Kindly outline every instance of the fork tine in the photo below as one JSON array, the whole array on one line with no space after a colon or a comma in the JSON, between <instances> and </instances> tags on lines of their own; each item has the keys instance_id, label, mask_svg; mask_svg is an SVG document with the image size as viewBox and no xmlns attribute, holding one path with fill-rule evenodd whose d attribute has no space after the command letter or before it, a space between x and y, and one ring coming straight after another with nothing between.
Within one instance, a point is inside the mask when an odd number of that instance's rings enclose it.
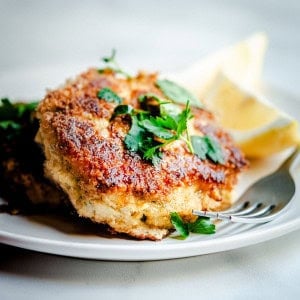
<instances>
[{"instance_id":1,"label":"fork tine","mask_svg":"<svg viewBox=\"0 0 300 300\"><path fill-rule=\"evenodd\" d=\"M247 201L243 203L238 203L233 206L232 207L228 209L223 211L225 213L236 213L245 209L251 204L249 203L251 202Z\"/></svg>"},{"instance_id":2,"label":"fork tine","mask_svg":"<svg viewBox=\"0 0 300 300\"><path fill-rule=\"evenodd\" d=\"M222 219L227 219L226 217L227 215L230 219L231 216L253 216L256 214L250 214L253 212L257 212L257 216L260 211L260 209L258 212L257 210L264 204L260 203L257 203L253 205L246 209L241 208L235 212L232 213L228 211L217 212L199 211L193 211L193 213L198 215L199 216L204 216L214 218L221 219L220 217L221 215Z\"/></svg>"},{"instance_id":3,"label":"fork tine","mask_svg":"<svg viewBox=\"0 0 300 300\"><path fill-rule=\"evenodd\" d=\"M230 213L228 214L238 216L247 215L258 210L263 204L261 203L255 203L255 204L250 206L247 208L243 210L241 210L235 213ZM228 212L223 212L226 213Z\"/></svg>"},{"instance_id":4,"label":"fork tine","mask_svg":"<svg viewBox=\"0 0 300 300\"><path fill-rule=\"evenodd\" d=\"M207 217L214 219L218 219L223 220L234 222L241 223L255 224L268 222L274 219L278 213L278 212L273 213L275 209L276 205L271 205L265 207L257 212L253 214L249 214L244 216L242 215L234 215L217 212L200 211L194 210L193 209L193 214L198 216Z\"/></svg>"},{"instance_id":5,"label":"fork tine","mask_svg":"<svg viewBox=\"0 0 300 300\"><path fill-rule=\"evenodd\" d=\"M266 215L268 216L256 217L246 217L232 216L230 220L230 221L240 223L250 224L254 224L265 223L270 221L274 219L279 213L278 211L277 213Z\"/></svg>"},{"instance_id":6,"label":"fork tine","mask_svg":"<svg viewBox=\"0 0 300 300\"><path fill-rule=\"evenodd\" d=\"M256 224L268 222L272 220L277 216L284 211L288 204L295 194L295 183L293 177L291 176L290 169L298 158L300 157L300 146L298 146L279 168L274 172L259 180L249 187L240 197L236 204L227 210L219 212L213 212L192 210L194 215L241 223ZM255 202L255 199L260 199L261 202Z\"/></svg>"},{"instance_id":7,"label":"fork tine","mask_svg":"<svg viewBox=\"0 0 300 300\"><path fill-rule=\"evenodd\" d=\"M250 218L252 217L256 217L265 216L272 212L276 206L274 205L267 205L269 206L265 206L261 208L261 209L256 212L252 214L247 214L246 216Z\"/></svg>"}]
</instances>

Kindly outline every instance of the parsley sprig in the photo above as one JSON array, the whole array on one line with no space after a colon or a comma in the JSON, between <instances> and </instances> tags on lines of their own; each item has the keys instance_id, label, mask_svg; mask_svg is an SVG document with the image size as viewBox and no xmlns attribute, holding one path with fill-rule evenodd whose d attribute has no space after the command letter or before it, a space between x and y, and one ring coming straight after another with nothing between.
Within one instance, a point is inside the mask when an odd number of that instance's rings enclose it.
<instances>
[{"instance_id":1,"label":"parsley sprig","mask_svg":"<svg viewBox=\"0 0 300 300\"><path fill-rule=\"evenodd\" d=\"M112 52L110 56L104 57L103 56L102 60L106 65L106 67L98 70L101 74L102 73L107 69L114 71L114 72L122 75L129 79L129 78L133 77L132 76L123 70L119 65L116 60L116 50L112 48Z\"/></svg>"},{"instance_id":2,"label":"parsley sprig","mask_svg":"<svg viewBox=\"0 0 300 300\"><path fill-rule=\"evenodd\" d=\"M122 101L121 97L120 97L108 87L105 87L98 91L97 96L99 99L103 99L108 102L120 104Z\"/></svg>"},{"instance_id":3,"label":"parsley sprig","mask_svg":"<svg viewBox=\"0 0 300 300\"><path fill-rule=\"evenodd\" d=\"M193 146L194 152L199 158L203 160L207 158L211 160L216 163L224 164L225 161L223 153L219 143L213 137L209 136L192 136L191 138L191 142Z\"/></svg>"},{"instance_id":4,"label":"parsley sprig","mask_svg":"<svg viewBox=\"0 0 300 300\"><path fill-rule=\"evenodd\" d=\"M160 98L156 95L150 94L146 94L139 97L139 100L143 109L137 110L129 105L120 105L116 107L113 114L113 118L119 115L129 115L131 118L131 127L124 141L128 150L139 153L143 159L150 161L154 164L158 163L162 157L162 148L171 143L177 140L183 140L192 154L196 154L201 159L209 159L216 163L224 163L224 159L222 150L219 144L213 137L207 136L190 136L188 128L188 121L193 118L190 107L190 103L188 100L183 111L180 106L169 101L170 100Z\"/></svg>"},{"instance_id":5,"label":"parsley sprig","mask_svg":"<svg viewBox=\"0 0 300 300\"><path fill-rule=\"evenodd\" d=\"M190 233L207 234L214 234L216 230L215 225L211 222L209 218L205 217L198 217L195 222L190 223L188 222L184 222L180 216L177 212L172 212L170 215L170 219L172 224L176 230L179 235L177 238L182 239L186 239L189 235Z\"/></svg>"},{"instance_id":6,"label":"parsley sprig","mask_svg":"<svg viewBox=\"0 0 300 300\"><path fill-rule=\"evenodd\" d=\"M128 105L123 105L117 106L112 117L122 114L127 114L131 116L131 127L124 141L127 148L131 151L139 153L143 158L150 161L154 164L158 163L162 156L161 149L176 140L183 139L187 144L192 152L192 144L189 136L187 132L187 121L193 117L190 109L189 100L186 104L185 108L181 111L176 105L152 95L143 95L139 100L144 103L153 101L153 100L158 102L156 106L159 108L159 112L147 110L136 110Z\"/></svg>"}]
</instances>

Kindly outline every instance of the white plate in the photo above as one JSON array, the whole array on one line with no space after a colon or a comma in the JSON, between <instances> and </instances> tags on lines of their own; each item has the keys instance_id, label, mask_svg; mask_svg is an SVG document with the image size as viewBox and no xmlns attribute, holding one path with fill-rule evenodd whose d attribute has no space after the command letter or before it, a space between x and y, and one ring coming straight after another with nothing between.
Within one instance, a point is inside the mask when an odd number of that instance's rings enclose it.
<instances>
[{"instance_id":1,"label":"white plate","mask_svg":"<svg viewBox=\"0 0 300 300\"><path fill-rule=\"evenodd\" d=\"M116 260L135 261L168 259L193 256L233 249L265 241L282 235L300 228L300 172L299 167L293 171L296 184L296 194L288 210L279 218L267 224L253 226L236 224L223 224L217 225L217 233L213 235L193 235L184 241L168 238L158 242L146 241L138 241L116 238L108 238L95 234L94 227L91 233L86 226L74 223L61 217L41 216L13 216L6 214L0 214L0 242L6 244L47 253L83 258L107 260ZM59 82L69 73L66 71L57 73L58 69L54 68L50 70L40 70L38 78L33 70L25 75L19 72L0 74L0 80L1 92L14 96L26 95L26 98L40 97L43 93L42 87L44 83L40 78L55 78L54 83ZM237 189L237 195L252 182L263 175L268 173L277 167L287 153L266 160L254 162L249 170L240 179L240 183ZM300 114L300 102L287 95L275 91L274 102L299 120ZM18 83L12 87L11 82Z\"/></svg>"}]
</instances>

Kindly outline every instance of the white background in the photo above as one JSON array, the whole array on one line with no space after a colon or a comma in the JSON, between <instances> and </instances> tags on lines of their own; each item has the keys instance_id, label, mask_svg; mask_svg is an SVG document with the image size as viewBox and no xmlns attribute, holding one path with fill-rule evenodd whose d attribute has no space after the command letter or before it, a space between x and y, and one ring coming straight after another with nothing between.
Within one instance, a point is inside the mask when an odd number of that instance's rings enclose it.
<instances>
[{"instance_id":1,"label":"white background","mask_svg":"<svg viewBox=\"0 0 300 300\"><path fill-rule=\"evenodd\" d=\"M118 59L126 69L175 70L193 62L209 52L246 37L255 31L265 31L271 40L264 71L264 80L274 86L295 95L300 95L299 57L300 47L300 5L297 1L131 1L0 1L0 76L17 69L61 68L61 76L47 85L46 78L38 79L36 91L24 89L24 98L39 97L44 93L44 87L60 83L71 66L80 67L100 64L100 58L116 48L118 52ZM299 299L300 293L300 232L298 231L280 238L254 246L226 252L192 258L158 262L136 263L91 261L45 255L0 245L0 299L82 299L87 296L91 299L170 299L194 298L221 299ZM19 77L13 84L0 87L1 96L13 96L13 87L18 84ZM41 81L46 84L41 88Z\"/></svg>"}]
</instances>

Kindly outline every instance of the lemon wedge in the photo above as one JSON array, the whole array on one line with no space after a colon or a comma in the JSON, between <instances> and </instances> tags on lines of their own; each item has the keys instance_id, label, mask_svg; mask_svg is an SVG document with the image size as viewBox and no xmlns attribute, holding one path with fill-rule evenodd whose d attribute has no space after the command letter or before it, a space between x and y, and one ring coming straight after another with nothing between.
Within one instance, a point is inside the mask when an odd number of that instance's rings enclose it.
<instances>
[{"instance_id":1,"label":"lemon wedge","mask_svg":"<svg viewBox=\"0 0 300 300\"><path fill-rule=\"evenodd\" d=\"M257 86L261 81L261 77L264 58L268 42L267 36L263 33L256 33L248 38L228 47L222 49L205 57L184 70L175 74L169 74L169 78L184 86L196 94L206 107L216 115L219 120L221 125L230 133L248 158L263 158L281 151L291 146L296 146L299 142L298 122L275 107L266 99L256 92Z\"/></svg>"},{"instance_id":2,"label":"lemon wedge","mask_svg":"<svg viewBox=\"0 0 300 300\"><path fill-rule=\"evenodd\" d=\"M206 95L204 101L205 106L210 110L214 112L220 123L233 137L236 142L248 158L260 158L268 156L281 151L289 147L297 145L300 141L297 121L285 113L276 108L264 97L255 93L235 82L231 78L221 73L217 77L210 90Z\"/></svg>"},{"instance_id":3,"label":"lemon wedge","mask_svg":"<svg viewBox=\"0 0 300 300\"><path fill-rule=\"evenodd\" d=\"M263 63L268 41L267 36L263 33L256 33L248 38L233 45L226 47L207 56L183 70L174 74L168 74L167 77L186 87L197 95L202 101L202 99L210 89L218 74L222 72L231 78L236 79L243 85L251 87L254 87L261 78L262 68Z\"/></svg>"}]
</instances>

